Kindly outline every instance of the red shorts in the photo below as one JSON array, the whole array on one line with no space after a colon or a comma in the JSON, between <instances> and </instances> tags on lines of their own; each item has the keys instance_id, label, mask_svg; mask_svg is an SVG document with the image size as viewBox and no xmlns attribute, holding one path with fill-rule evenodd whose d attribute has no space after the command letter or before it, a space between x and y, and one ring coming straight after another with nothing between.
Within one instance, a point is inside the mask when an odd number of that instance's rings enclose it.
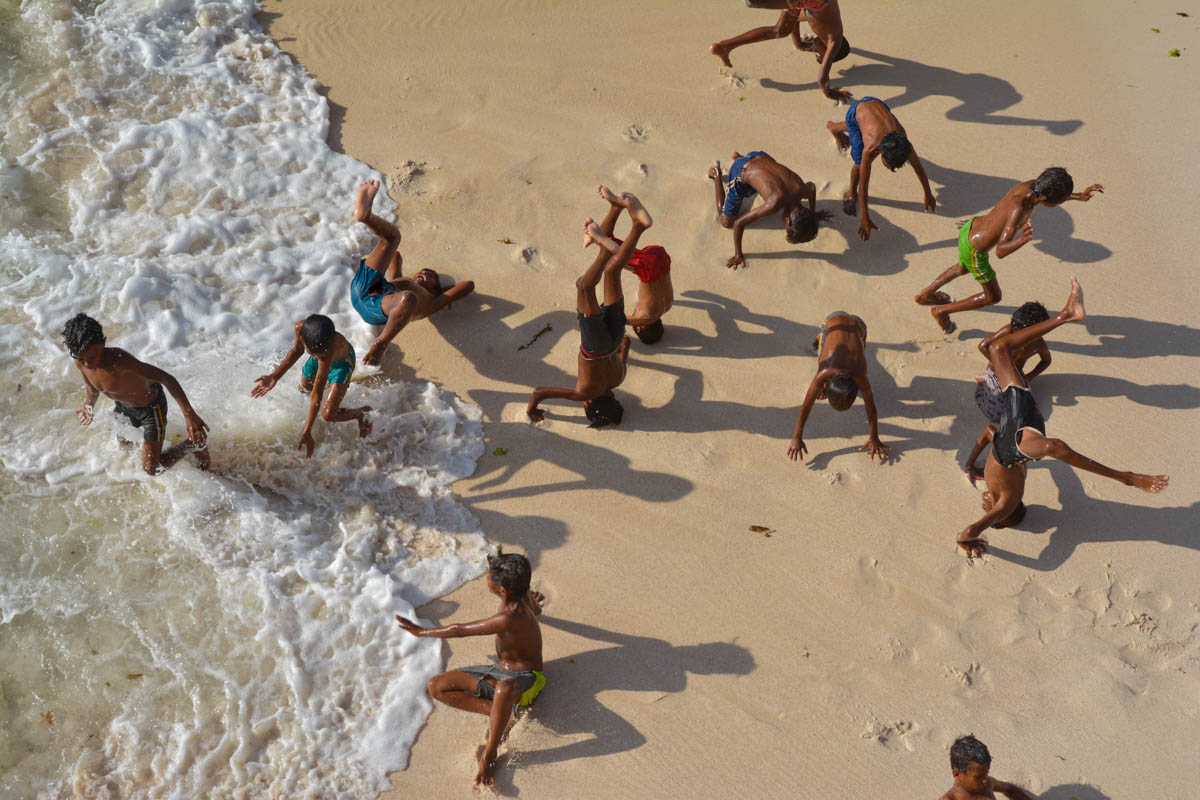
<instances>
[{"instance_id":1,"label":"red shorts","mask_svg":"<svg viewBox=\"0 0 1200 800\"><path fill-rule=\"evenodd\" d=\"M652 245L645 248L636 249L630 258L626 267L636 274L643 283L651 283L668 274L670 270L671 258L663 247L656 245Z\"/></svg>"}]
</instances>

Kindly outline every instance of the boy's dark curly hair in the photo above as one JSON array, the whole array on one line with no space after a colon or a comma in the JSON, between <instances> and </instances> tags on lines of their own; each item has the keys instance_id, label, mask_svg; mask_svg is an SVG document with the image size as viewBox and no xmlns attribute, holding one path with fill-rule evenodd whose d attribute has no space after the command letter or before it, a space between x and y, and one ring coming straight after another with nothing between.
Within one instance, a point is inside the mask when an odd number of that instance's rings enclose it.
<instances>
[{"instance_id":1,"label":"boy's dark curly hair","mask_svg":"<svg viewBox=\"0 0 1200 800\"><path fill-rule=\"evenodd\" d=\"M991 766L991 757L987 747L972 735L965 735L955 740L950 749L950 759L952 770L958 772L966 772L972 763L977 764L986 768Z\"/></svg>"},{"instance_id":2,"label":"boy's dark curly hair","mask_svg":"<svg viewBox=\"0 0 1200 800\"><path fill-rule=\"evenodd\" d=\"M1013 312L1010 322L1012 331L1017 331L1048 319L1050 315L1044 305L1036 301L1028 301Z\"/></svg>"},{"instance_id":3,"label":"boy's dark curly hair","mask_svg":"<svg viewBox=\"0 0 1200 800\"><path fill-rule=\"evenodd\" d=\"M95 343L104 341L104 336L102 328L98 322L85 314L81 312L66 323L63 330L63 342L72 358L78 358L84 350Z\"/></svg>"},{"instance_id":4,"label":"boy's dark curly hair","mask_svg":"<svg viewBox=\"0 0 1200 800\"><path fill-rule=\"evenodd\" d=\"M1073 191L1073 179L1065 169L1060 167L1051 167L1046 169L1035 179L1032 189L1034 195L1041 198L1050 205L1057 205L1068 199Z\"/></svg>"},{"instance_id":5,"label":"boy's dark curly hair","mask_svg":"<svg viewBox=\"0 0 1200 800\"><path fill-rule=\"evenodd\" d=\"M504 589L508 592L510 599L520 599L529 589L531 577L531 566L529 561L524 555L516 554L504 554L502 548L498 548L496 555L488 555L489 573L493 584Z\"/></svg>"}]
</instances>

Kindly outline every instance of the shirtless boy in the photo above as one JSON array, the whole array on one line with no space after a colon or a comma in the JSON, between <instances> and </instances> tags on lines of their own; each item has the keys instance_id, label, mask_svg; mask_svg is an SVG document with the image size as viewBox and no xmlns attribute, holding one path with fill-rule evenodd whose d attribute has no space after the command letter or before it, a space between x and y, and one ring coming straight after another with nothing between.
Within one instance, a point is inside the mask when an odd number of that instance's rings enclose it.
<instances>
[{"instance_id":1,"label":"shirtless boy","mask_svg":"<svg viewBox=\"0 0 1200 800\"><path fill-rule=\"evenodd\" d=\"M1148 475L1114 470L1074 451L1063 440L1046 437L1043 418L1013 356L1014 351L1026 347L1056 328L1069 322L1083 321L1086 317L1082 290L1076 279L1072 277L1071 292L1064 309L1052 318L994 338L988 346L988 359L1004 392L1004 408L984 470L984 478L987 488L983 495L984 516L958 534L957 543L971 556L985 553L987 542L980 536L988 527L1003 527L1016 524L1024 514L1023 497L1026 473L1025 462L1049 456L1076 467L1152 493L1158 493L1166 489L1170 478L1165 475Z\"/></svg>"},{"instance_id":2,"label":"shirtless boy","mask_svg":"<svg viewBox=\"0 0 1200 800\"><path fill-rule=\"evenodd\" d=\"M354 217L366 225L380 238L371 253L360 261L351 284L351 303L362 319L371 325L384 327L364 356L364 363L370 366L379 366L388 343L411 321L423 319L471 293L475 287L472 281L460 281L447 289L443 289L438 273L431 269L421 269L412 279L401 276L402 258L398 251L401 235L397 227L372 213L373 202L380 188L379 181L367 180L358 187Z\"/></svg>"},{"instance_id":3,"label":"shirtless boy","mask_svg":"<svg viewBox=\"0 0 1200 800\"><path fill-rule=\"evenodd\" d=\"M988 775L991 762L990 753L984 744L971 735L957 738L950 749L950 759L954 784L939 800L995 800L995 792L999 792L1011 800L1034 800L1031 796L1017 786L993 778Z\"/></svg>"},{"instance_id":4,"label":"shirtless boy","mask_svg":"<svg viewBox=\"0 0 1200 800\"><path fill-rule=\"evenodd\" d=\"M497 613L485 619L433 628L424 628L396 614L400 627L414 636L444 638L486 635L495 635L498 665L485 665L452 670L433 677L428 684L431 697L452 707L489 716L489 732L474 781L475 786L494 785L498 746L516 720L515 711L530 705L547 683L543 671L542 639L537 616L541 614L544 597L540 592L530 590L531 566L525 555L505 554L501 551L488 558L487 588L501 599Z\"/></svg>"},{"instance_id":5,"label":"shirtless boy","mask_svg":"<svg viewBox=\"0 0 1200 800\"><path fill-rule=\"evenodd\" d=\"M816 210L816 185L812 182L806 182L794 172L762 151L753 151L744 156L734 150L727 181L723 179L720 162L714 160L707 173L714 183L717 210L721 227L733 229L735 254L727 261L727 268L746 267L742 246L743 232L746 225L780 211L787 241L792 244L805 243L815 239L819 222L831 219L829 212ZM764 202L752 210L748 209L756 193L761 195Z\"/></svg>"},{"instance_id":6,"label":"shirtless boy","mask_svg":"<svg viewBox=\"0 0 1200 800\"><path fill-rule=\"evenodd\" d=\"M621 283L621 271L629 261L643 232L652 226L652 218L638 199L628 192L617 195L601 192L611 204L608 213L599 227L590 217L585 223L585 246L598 245L599 251L593 263L577 281L577 315L581 336L578 358L578 375L576 388L538 386L532 392L526 412L533 423L542 421L545 414L538 406L546 399L563 399L583 402L586 414L593 427L620 423L624 410L611 391L624 381L630 339L623 333L627 322ZM604 232L611 231L622 209L628 210L632 225L629 235L619 244ZM596 287L603 279L603 305L597 300Z\"/></svg>"},{"instance_id":7,"label":"shirtless boy","mask_svg":"<svg viewBox=\"0 0 1200 800\"><path fill-rule=\"evenodd\" d=\"M805 424L816 399L828 399L830 405L839 412L849 409L860 391L863 395L869 426L869 440L859 449L867 451L870 460L878 456L881 464L888 458L888 446L881 443L878 437L877 412L868 378L865 352L866 336L866 324L859 317L839 310L825 318L820 337L813 343L819 354L818 371L810 385L799 412L794 437L791 441L787 453L789 459L796 461L805 454L806 448L802 438Z\"/></svg>"},{"instance_id":8,"label":"shirtless boy","mask_svg":"<svg viewBox=\"0 0 1200 800\"><path fill-rule=\"evenodd\" d=\"M371 430L371 423L365 417L372 407L366 406L348 409L341 406L356 364L354 349L329 318L323 315L314 314L296 323L294 344L274 371L257 379L250 395L256 398L265 396L307 350L309 357L302 369L299 391L310 395L309 411L298 447L305 450L305 458L311 457L315 445L310 432L320 409L321 418L329 422L357 420L360 438L367 436ZM326 395L327 383L331 389Z\"/></svg>"},{"instance_id":9,"label":"shirtless boy","mask_svg":"<svg viewBox=\"0 0 1200 800\"><path fill-rule=\"evenodd\" d=\"M116 412L126 417L132 426L143 428L142 468L148 475L155 475L172 466L189 452L194 453L201 469L208 469L210 460L207 448L207 425L194 411L184 391L176 379L165 371L141 361L120 348L108 348L100 323L81 312L67 323L63 331L64 344L83 377L86 391L85 402L76 411L82 425L90 425L94 417L94 405L101 392L114 400ZM189 438L163 451L167 409L164 386L180 407Z\"/></svg>"},{"instance_id":10,"label":"shirtless boy","mask_svg":"<svg viewBox=\"0 0 1200 800\"><path fill-rule=\"evenodd\" d=\"M820 66L818 85L826 97L842 102L851 99L849 93L829 85L829 76L832 64L845 58L850 52L850 45L843 35L843 27L837 0L800 0L794 3L783 0L747 0L747 5L753 8L774 9L782 10L775 26L755 28L735 37L710 45L710 52L718 57L726 68L733 67L728 55L733 49L748 44L790 36L796 49L814 53ZM799 21L808 22L814 35L810 37L800 37L798 25Z\"/></svg>"},{"instance_id":11,"label":"shirtless boy","mask_svg":"<svg viewBox=\"0 0 1200 800\"><path fill-rule=\"evenodd\" d=\"M989 365L983 374L976 379L975 403L989 422L963 466L972 482L983 477L983 469L976 466L976 461L992 438L1000 422L1004 407L1004 396L994 370ZM1034 341L1013 351L1013 361L1028 383L1049 368L1052 357L1044 338L1040 337ZM1041 303L1032 301L1024 304L1014 312L1009 323L980 342L978 348L986 359L990 344L999 337L1049 319L1049 314ZM1025 363L1035 355L1039 357L1038 363L1027 374L1024 369Z\"/></svg>"},{"instance_id":12,"label":"shirtless boy","mask_svg":"<svg viewBox=\"0 0 1200 800\"><path fill-rule=\"evenodd\" d=\"M951 333L957 328L950 318L952 313L984 307L999 302L1002 296L996 276L989 263L988 253L994 246L997 258L1003 258L1021 248L1034 238L1031 216L1037 206L1055 207L1068 200L1089 201L1095 192L1103 192L1103 187L1097 183L1078 193L1073 193L1073 179L1062 167L1052 167L1045 170L1035 179L1018 184L986 215L968 220L960 229L958 242L959 256L957 263L943 272L914 298L918 304L932 306L930 312L944 333ZM983 291L963 301L954 302L939 288L969 271Z\"/></svg>"},{"instance_id":13,"label":"shirtless boy","mask_svg":"<svg viewBox=\"0 0 1200 800\"><path fill-rule=\"evenodd\" d=\"M850 174L850 187L843 197L843 209L846 214L853 215L857 206L861 219L859 234L864 241L869 239L870 231L879 229L870 219L868 211L868 193L872 164L878 156L889 170L896 171L907 161L913 168L924 191L923 205L926 212L934 212L936 204L923 166L903 127L885 103L875 97L866 97L851 104L842 122L827 121L827 128L833 136L840 150L850 152L853 162Z\"/></svg>"}]
</instances>

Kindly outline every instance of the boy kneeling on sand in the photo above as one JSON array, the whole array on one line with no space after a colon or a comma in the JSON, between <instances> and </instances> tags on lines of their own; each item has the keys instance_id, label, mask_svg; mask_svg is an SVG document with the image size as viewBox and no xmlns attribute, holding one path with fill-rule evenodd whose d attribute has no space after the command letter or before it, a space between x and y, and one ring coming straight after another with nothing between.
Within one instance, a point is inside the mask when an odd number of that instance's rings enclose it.
<instances>
[{"instance_id":1,"label":"boy kneeling on sand","mask_svg":"<svg viewBox=\"0 0 1200 800\"><path fill-rule=\"evenodd\" d=\"M494 784L498 746L516 721L515 711L531 704L545 686L540 627L536 617L541 614L544 597L540 592L530 590L531 564L524 555L504 553L488 557L487 587L501 599L497 613L486 619L427 629L396 614L399 625L410 634L420 637L452 638L495 634L498 664L463 668L436 675L428 684L432 697L452 707L489 716L489 733L474 782L475 786Z\"/></svg>"}]
</instances>

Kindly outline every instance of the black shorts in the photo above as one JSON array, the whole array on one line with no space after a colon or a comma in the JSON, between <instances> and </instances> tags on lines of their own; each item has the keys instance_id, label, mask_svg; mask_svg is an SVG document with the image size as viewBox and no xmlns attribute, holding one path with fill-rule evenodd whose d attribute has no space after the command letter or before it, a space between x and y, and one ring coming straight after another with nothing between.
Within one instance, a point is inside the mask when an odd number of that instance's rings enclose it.
<instances>
[{"instance_id":1,"label":"black shorts","mask_svg":"<svg viewBox=\"0 0 1200 800\"><path fill-rule=\"evenodd\" d=\"M161 442L165 434L167 411L167 404L164 391L161 384L155 384L157 391L156 395L150 404L142 407L131 407L119 402L115 402L115 412L125 416L134 427L139 427L143 429L143 440L147 442Z\"/></svg>"},{"instance_id":2,"label":"black shorts","mask_svg":"<svg viewBox=\"0 0 1200 800\"><path fill-rule=\"evenodd\" d=\"M577 317L581 335L580 353L588 360L602 360L612 355L619 347L625 334L626 318L623 296L617 303L608 306L600 305L601 313L589 316L578 311Z\"/></svg>"},{"instance_id":3,"label":"black shorts","mask_svg":"<svg viewBox=\"0 0 1200 800\"><path fill-rule=\"evenodd\" d=\"M998 462L1005 467L1013 467L1034 459L1019 449L1023 429L1031 428L1044 435L1045 429L1044 420L1030 391L1026 388L1010 385L1004 392L1004 408L993 441L993 452Z\"/></svg>"}]
</instances>

